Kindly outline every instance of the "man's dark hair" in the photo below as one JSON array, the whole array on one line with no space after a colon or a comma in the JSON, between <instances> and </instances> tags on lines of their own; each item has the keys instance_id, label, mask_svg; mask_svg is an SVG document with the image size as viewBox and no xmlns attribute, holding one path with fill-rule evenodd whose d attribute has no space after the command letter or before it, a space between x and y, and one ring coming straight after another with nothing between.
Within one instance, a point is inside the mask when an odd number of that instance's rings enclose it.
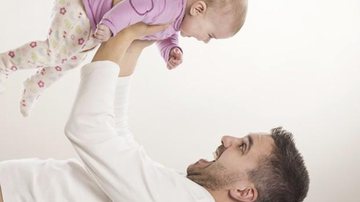
<instances>
[{"instance_id":1,"label":"man's dark hair","mask_svg":"<svg viewBox=\"0 0 360 202\"><path fill-rule=\"evenodd\" d=\"M275 143L271 154L261 159L258 168L249 172L249 178L253 181L258 192L258 197L256 202L299 202L303 201L307 194L309 187L309 177L303 158L295 146L293 135L280 127L271 130L271 136Z\"/></svg>"}]
</instances>

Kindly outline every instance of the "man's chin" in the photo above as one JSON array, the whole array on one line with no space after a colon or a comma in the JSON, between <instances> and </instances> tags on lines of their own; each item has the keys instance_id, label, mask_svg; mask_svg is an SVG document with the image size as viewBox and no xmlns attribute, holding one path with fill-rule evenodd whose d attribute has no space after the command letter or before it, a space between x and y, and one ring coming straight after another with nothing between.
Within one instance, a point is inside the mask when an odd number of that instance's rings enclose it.
<instances>
[{"instance_id":1,"label":"man's chin","mask_svg":"<svg viewBox=\"0 0 360 202\"><path fill-rule=\"evenodd\" d=\"M187 176L192 175L196 175L200 174L201 170L202 170L210 166L214 161L210 161L203 159L201 159L199 160L193 164L189 165L187 169Z\"/></svg>"}]
</instances>

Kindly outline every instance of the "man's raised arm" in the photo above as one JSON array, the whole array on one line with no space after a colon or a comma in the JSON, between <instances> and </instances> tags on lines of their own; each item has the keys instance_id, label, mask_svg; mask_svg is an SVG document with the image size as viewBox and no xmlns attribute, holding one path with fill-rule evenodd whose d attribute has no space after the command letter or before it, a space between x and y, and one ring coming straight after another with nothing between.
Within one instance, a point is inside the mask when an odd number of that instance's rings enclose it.
<instances>
[{"instance_id":1,"label":"man's raised arm","mask_svg":"<svg viewBox=\"0 0 360 202\"><path fill-rule=\"evenodd\" d=\"M102 52L95 57L97 61L84 66L82 70L82 75L77 97L74 104L73 109L65 129L66 135L73 145L88 171L96 182L108 196L113 201L148 201L152 197L152 192L148 189L149 183L154 187L158 186L157 178L164 173L159 171L159 165L150 160L142 148L134 141L126 123L127 99L129 84L129 78L124 77L118 78L119 72L119 66L113 61L119 61L119 55L110 54L110 58L102 57L107 55ZM126 51L129 41L125 42L117 35L119 42L113 50ZM112 46L108 44L103 50L106 52ZM103 59L109 59L106 61L100 61ZM134 194L135 190L138 194Z\"/></svg>"}]
</instances>

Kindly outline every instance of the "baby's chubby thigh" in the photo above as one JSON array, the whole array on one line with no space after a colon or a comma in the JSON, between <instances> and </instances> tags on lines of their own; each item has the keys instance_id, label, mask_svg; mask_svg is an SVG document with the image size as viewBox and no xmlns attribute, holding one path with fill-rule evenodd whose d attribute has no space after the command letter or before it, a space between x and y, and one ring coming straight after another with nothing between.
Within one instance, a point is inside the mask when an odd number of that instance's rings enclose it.
<instances>
[{"instance_id":1,"label":"baby's chubby thigh","mask_svg":"<svg viewBox=\"0 0 360 202\"><path fill-rule=\"evenodd\" d=\"M48 40L49 48L48 55L51 59L49 66L60 65L65 63L71 58L77 55L90 47L97 46L93 39L91 35L91 27L90 22L86 14L81 0L57 0L57 4L54 10L53 20L48 34Z\"/></svg>"}]
</instances>

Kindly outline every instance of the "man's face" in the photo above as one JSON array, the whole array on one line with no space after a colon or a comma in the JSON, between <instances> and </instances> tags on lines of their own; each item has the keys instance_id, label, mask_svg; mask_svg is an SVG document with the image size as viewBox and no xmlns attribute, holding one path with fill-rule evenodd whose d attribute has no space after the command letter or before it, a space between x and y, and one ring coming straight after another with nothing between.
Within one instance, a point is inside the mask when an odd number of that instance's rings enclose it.
<instances>
[{"instance_id":1,"label":"man's face","mask_svg":"<svg viewBox=\"0 0 360 202\"><path fill-rule=\"evenodd\" d=\"M243 181L249 181L247 172L257 168L261 159L271 154L274 142L270 135L271 134L261 134L250 134L244 137L240 138L229 136L224 136L222 139L222 143L215 151L215 161L209 161L202 159L193 164L190 165L187 170L187 177L191 180L211 190L218 190L224 188L229 188L236 183Z\"/></svg>"}]
</instances>

